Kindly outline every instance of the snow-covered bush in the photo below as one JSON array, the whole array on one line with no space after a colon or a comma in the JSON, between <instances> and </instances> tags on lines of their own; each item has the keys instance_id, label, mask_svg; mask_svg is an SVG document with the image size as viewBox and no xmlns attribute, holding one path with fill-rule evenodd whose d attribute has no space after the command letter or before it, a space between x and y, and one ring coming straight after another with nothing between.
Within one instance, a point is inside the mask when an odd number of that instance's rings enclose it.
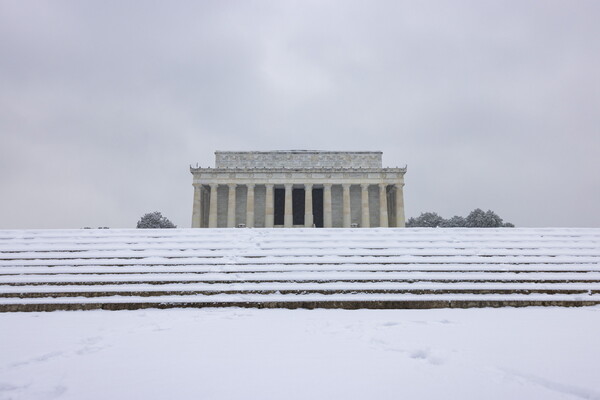
<instances>
[{"instance_id":1,"label":"snow-covered bush","mask_svg":"<svg viewBox=\"0 0 600 400\"><path fill-rule=\"evenodd\" d=\"M442 225L439 226L446 227L466 227L466 221L464 217L458 216L454 216L451 218L443 221Z\"/></svg>"},{"instance_id":2,"label":"snow-covered bush","mask_svg":"<svg viewBox=\"0 0 600 400\"><path fill-rule=\"evenodd\" d=\"M503 227L503 220L496 214L493 211L489 210L485 212L481 209L477 208L470 213L466 218L466 227Z\"/></svg>"},{"instance_id":3,"label":"snow-covered bush","mask_svg":"<svg viewBox=\"0 0 600 400\"><path fill-rule=\"evenodd\" d=\"M435 212L424 212L419 217L415 218L411 218L407 221L406 226L409 227L435 227L442 226L444 219Z\"/></svg>"},{"instance_id":4,"label":"snow-covered bush","mask_svg":"<svg viewBox=\"0 0 600 400\"><path fill-rule=\"evenodd\" d=\"M176 228L176 226L169 220L166 217L162 216L161 212L151 212L153 213L148 213L141 217L137 224L137 228L147 229Z\"/></svg>"}]
</instances>

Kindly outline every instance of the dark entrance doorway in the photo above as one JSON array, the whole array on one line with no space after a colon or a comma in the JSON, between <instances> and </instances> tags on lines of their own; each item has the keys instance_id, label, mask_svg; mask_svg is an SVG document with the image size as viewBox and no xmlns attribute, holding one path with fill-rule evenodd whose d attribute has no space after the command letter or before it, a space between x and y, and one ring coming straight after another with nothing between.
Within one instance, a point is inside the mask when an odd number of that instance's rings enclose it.
<instances>
[{"instance_id":1,"label":"dark entrance doorway","mask_svg":"<svg viewBox=\"0 0 600 400\"><path fill-rule=\"evenodd\" d=\"M285 196L285 189L281 188L274 188L274 225L284 225L284 218Z\"/></svg>"},{"instance_id":2,"label":"dark entrance doorway","mask_svg":"<svg viewBox=\"0 0 600 400\"><path fill-rule=\"evenodd\" d=\"M305 189L292 189L292 196L293 225L304 225L305 221ZM284 217L285 209L285 189L281 188L274 188L274 225L284 226L285 219ZM316 227L323 227L323 188L317 188L313 190L312 196L313 202L313 222Z\"/></svg>"},{"instance_id":3,"label":"dark entrance doorway","mask_svg":"<svg viewBox=\"0 0 600 400\"><path fill-rule=\"evenodd\" d=\"M318 188L313 190L312 196L313 202L313 222L315 226L321 228L324 226L323 217L323 188Z\"/></svg>"},{"instance_id":4,"label":"dark entrance doorway","mask_svg":"<svg viewBox=\"0 0 600 400\"><path fill-rule=\"evenodd\" d=\"M305 189L292 189L292 204L293 216L293 225L304 225L305 201Z\"/></svg>"}]
</instances>

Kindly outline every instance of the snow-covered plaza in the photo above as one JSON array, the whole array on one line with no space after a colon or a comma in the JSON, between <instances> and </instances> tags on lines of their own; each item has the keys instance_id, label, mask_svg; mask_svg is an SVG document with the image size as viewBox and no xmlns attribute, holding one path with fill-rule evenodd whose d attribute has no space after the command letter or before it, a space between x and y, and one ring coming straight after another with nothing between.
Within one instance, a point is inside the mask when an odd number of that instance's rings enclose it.
<instances>
[{"instance_id":1,"label":"snow-covered plaza","mask_svg":"<svg viewBox=\"0 0 600 400\"><path fill-rule=\"evenodd\" d=\"M374 399L600 399L599 359L600 306L580 308L536 308L397 310L272 310L225 308L118 311L61 311L42 313L0 313L0 399Z\"/></svg>"}]
</instances>

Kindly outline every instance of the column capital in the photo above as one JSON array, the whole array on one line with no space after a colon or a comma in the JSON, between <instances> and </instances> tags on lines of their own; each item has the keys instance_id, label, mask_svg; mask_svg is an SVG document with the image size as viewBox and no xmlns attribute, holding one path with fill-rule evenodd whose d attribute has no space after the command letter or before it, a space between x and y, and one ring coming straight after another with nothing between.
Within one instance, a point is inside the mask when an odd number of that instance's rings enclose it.
<instances>
[{"instance_id":1,"label":"column capital","mask_svg":"<svg viewBox=\"0 0 600 400\"><path fill-rule=\"evenodd\" d=\"M246 184L247 188L254 188L256 185L253 183L248 183Z\"/></svg>"},{"instance_id":2,"label":"column capital","mask_svg":"<svg viewBox=\"0 0 600 400\"><path fill-rule=\"evenodd\" d=\"M313 187L313 183L305 183L304 185L305 189L307 188L311 188Z\"/></svg>"},{"instance_id":3,"label":"column capital","mask_svg":"<svg viewBox=\"0 0 600 400\"><path fill-rule=\"evenodd\" d=\"M367 191L370 185L371 184L362 183L364 184L360 184L362 190Z\"/></svg>"},{"instance_id":4,"label":"column capital","mask_svg":"<svg viewBox=\"0 0 600 400\"><path fill-rule=\"evenodd\" d=\"M331 183L323 183L324 188L326 188L331 189L331 188L333 184Z\"/></svg>"},{"instance_id":5,"label":"column capital","mask_svg":"<svg viewBox=\"0 0 600 400\"><path fill-rule=\"evenodd\" d=\"M380 183L379 186L380 190L385 190L388 185L387 183Z\"/></svg>"},{"instance_id":6,"label":"column capital","mask_svg":"<svg viewBox=\"0 0 600 400\"><path fill-rule=\"evenodd\" d=\"M349 190L351 186L351 184L349 183L343 183L342 186L344 190Z\"/></svg>"},{"instance_id":7,"label":"column capital","mask_svg":"<svg viewBox=\"0 0 600 400\"><path fill-rule=\"evenodd\" d=\"M268 188L272 189L274 186L274 184L268 183L265 184L266 188Z\"/></svg>"},{"instance_id":8,"label":"column capital","mask_svg":"<svg viewBox=\"0 0 600 400\"><path fill-rule=\"evenodd\" d=\"M286 189L291 189L293 186L293 184L291 183L285 183L284 186Z\"/></svg>"},{"instance_id":9,"label":"column capital","mask_svg":"<svg viewBox=\"0 0 600 400\"><path fill-rule=\"evenodd\" d=\"M218 186L218 184L216 183L210 183L209 185L211 188L212 189L214 188L215 190Z\"/></svg>"},{"instance_id":10,"label":"column capital","mask_svg":"<svg viewBox=\"0 0 600 400\"><path fill-rule=\"evenodd\" d=\"M230 188L236 188L238 185L234 183L230 183L226 185Z\"/></svg>"}]
</instances>

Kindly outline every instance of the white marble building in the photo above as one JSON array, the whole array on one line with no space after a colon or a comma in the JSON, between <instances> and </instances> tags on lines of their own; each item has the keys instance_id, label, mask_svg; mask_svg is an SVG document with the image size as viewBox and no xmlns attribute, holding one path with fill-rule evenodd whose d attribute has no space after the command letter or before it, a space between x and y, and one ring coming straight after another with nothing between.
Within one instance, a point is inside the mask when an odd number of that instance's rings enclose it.
<instances>
[{"instance_id":1,"label":"white marble building","mask_svg":"<svg viewBox=\"0 0 600 400\"><path fill-rule=\"evenodd\" d=\"M382 151L369 151L353 152L294 150L287 151L247 152L215 151L215 168L190 168L193 178L194 194L192 220L192 228L211 227L405 227L403 191L405 168L382 168Z\"/></svg>"}]
</instances>

